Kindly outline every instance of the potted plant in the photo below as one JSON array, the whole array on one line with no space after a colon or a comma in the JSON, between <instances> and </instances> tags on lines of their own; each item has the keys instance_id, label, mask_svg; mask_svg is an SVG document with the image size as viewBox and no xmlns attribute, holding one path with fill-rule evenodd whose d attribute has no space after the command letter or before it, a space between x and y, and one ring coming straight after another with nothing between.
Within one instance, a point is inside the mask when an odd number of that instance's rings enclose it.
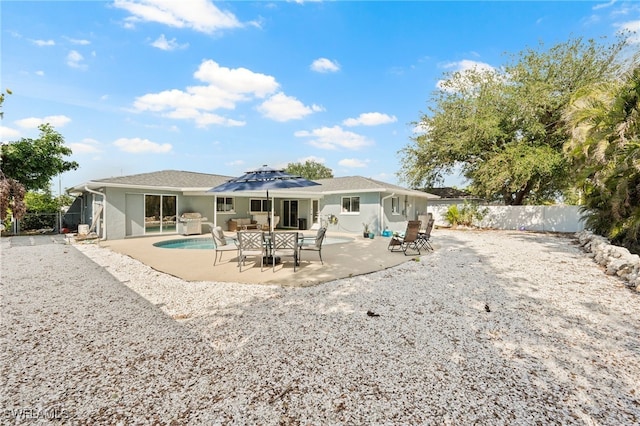
<instances>
[{"instance_id":1,"label":"potted plant","mask_svg":"<svg viewBox=\"0 0 640 426\"><path fill-rule=\"evenodd\" d=\"M365 223L363 223L363 228L364 226L363 233L363 237L365 238L369 238L369 224Z\"/></svg>"}]
</instances>

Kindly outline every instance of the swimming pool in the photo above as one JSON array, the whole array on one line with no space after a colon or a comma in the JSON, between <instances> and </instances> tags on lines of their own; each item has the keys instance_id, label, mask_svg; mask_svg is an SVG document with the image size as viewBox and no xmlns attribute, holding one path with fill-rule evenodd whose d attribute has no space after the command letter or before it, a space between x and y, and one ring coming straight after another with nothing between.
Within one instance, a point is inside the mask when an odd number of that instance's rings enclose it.
<instances>
[{"instance_id":1,"label":"swimming pool","mask_svg":"<svg viewBox=\"0 0 640 426\"><path fill-rule=\"evenodd\" d=\"M153 244L155 247L171 249L206 249L213 250L213 240L210 238L184 238L158 242ZM339 244L352 242L355 239L347 237L326 237L323 243L323 245Z\"/></svg>"}]
</instances>

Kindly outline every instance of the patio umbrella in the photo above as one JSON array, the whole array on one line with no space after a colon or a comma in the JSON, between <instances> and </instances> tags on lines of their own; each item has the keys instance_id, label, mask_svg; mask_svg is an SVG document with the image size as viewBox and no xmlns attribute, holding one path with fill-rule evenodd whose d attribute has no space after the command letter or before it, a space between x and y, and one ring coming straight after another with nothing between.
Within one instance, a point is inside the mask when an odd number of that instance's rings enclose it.
<instances>
[{"instance_id":1,"label":"patio umbrella","mask_svg":"<svg viewBox=\"0 0 640 426\"><path fill-rule=\"evenodd\" d=\"M266 190L267 201L269 198L269 190L280 189L309 187L319 185L319 184L301 177L289 174L282 170L274 169L266 165L255 170L246 172L245 174L239 177L231 179L226 182L211 189L207 192L224 192L247 191L253 191ZM270 230L273 231L272 227L274 212L273 201L271 200L271 214L269 220Z\"/></svg>"}]
</instances>

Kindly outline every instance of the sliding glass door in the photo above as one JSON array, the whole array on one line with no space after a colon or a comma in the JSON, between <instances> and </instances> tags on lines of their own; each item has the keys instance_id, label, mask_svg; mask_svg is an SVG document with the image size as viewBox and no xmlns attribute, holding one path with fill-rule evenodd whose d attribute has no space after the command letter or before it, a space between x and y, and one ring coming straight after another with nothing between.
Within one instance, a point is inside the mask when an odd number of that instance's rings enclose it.
<instances>
[{"instance_id":1,"label":"sliding glass door","mask_svg":"<svg viewBox=\"0 0 640 426\"><path fill-rule=\"evenodd\" d=\"M145 234L154 233L169 233L176 232L177 197L172 195L145 195Z\"/></svg>"},{"instance_id":2,"label":"sliding glass door","mask_svg":"<svg viewBox=\"0 0 640 426\"><path fill-rule=\"evenodd\" d=\"M283 209L282 226L286 228L297 228L298 210L298 200L283 200Z\"/></svg>"}]
</instances>

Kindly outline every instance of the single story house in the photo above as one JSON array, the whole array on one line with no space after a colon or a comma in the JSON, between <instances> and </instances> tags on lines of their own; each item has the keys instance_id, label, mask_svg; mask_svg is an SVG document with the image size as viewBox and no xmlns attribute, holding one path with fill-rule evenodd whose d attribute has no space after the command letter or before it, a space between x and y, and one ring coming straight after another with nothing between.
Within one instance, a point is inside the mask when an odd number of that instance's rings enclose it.
<instances>
[{"instance_id":1,"label":"single story house","mask_svg":"<svg viewBox=\"0 0 640 426\"><path fill-rule=\"evenodd\" d=\"M64 219L66 226L72 229L80 225L96 233L103 239L118 239L152 235L185 233L185 222L180 218L187 213L196 213L202 216L202 228L192 233L209 232L209 225L220 226L225 230L229 230L229 221L241 218L252 219L270 212L271 207L264 191L251 191L215 193L207 191L233 178L228 176L173 170L155 172L93 180L71 188L66 192L77 197ZM357 234L363 232L364 225L379 236L383 230L405 231L407 221L426 213L428 200L440 198L434 195L359 176L315 180L321 185L304 188L295 188L270 191L269 195L273 200L275 215L279 216L277 227L281 229L312 229L325 224L329 230Z\"/></svg>"}]
</instances>

